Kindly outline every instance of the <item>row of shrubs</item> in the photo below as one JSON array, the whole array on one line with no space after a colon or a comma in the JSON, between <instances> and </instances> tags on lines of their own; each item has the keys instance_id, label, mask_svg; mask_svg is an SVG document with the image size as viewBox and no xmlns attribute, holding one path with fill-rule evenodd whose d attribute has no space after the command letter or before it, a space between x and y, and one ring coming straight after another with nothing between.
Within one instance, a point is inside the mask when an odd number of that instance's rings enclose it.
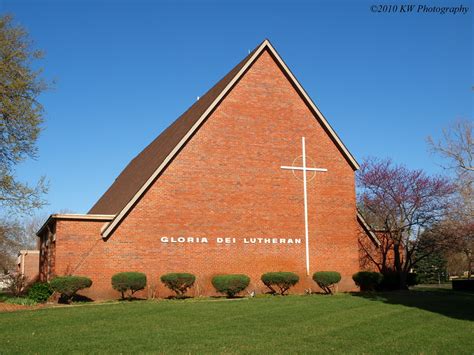
<instances>
[{"instance_id":1,"label":"row of shrubs","mask_svg":"<svg viewBox=\"0 0 474 355\"><path fill-rule=\"evenodd\" d=\"M28 292L28 298L38 302L44 302L55 292L59 293L61 302L68 303L75 296L77 292L83 289L88 288L92 285L92 280L86 277L80 276L60 276L55 278L49 283L38 282L32 285ZM112 276L112 287L121 294L122 299L128 298L132 298L135 293L146 288L147 280L145 273L135 272L122 272ZM250 277L243 274L227 274L214 276L211 282L217 292L224 294L228 297L234 297L248 287L250 283ZM284 295L288 293L289 289L299 282L299 276L291 272L271 272L261 275L261 281L269 288L269 293ZM177 298L182 298L186 297L186 293L194 284L196 280L196 276L189 273L170 273L161 276L160 280L164 285L175 293ZM313 274L313 280L323 289L325 293L332 294L334 286L340 281L341 275L337 272L324 271Z\"/></svg>"},{"instance_id":2,"label":"row of shrubs","mask_svg":"<svg viewBox=\"0 0 474 355\"><path fill-rule=\"evenodd\" d=\"M45 302L54 291L61 295L61 301L68 303L80 290L91 287L92 282L89 278L80 276L62 276L54 278L50 283L36 283L30 287L27 297L37 302ZM145 289L147 282L146 274L138 272L121 272L112 276L112 287L121 294L122 299L131 298L138 291ZM234 297L248 287L250 283L250 277L243 274L226 274L214 276L211 282L216 291L230 297ZM295 286L299 281L299 276L292 272L270 272L262 275L261 280L271 294L286 295L291 287ZM189 273L170 273L161 276L160 280L164 285L175 293L177 298L184 298L187 292L194 284L197 276ZM372 291L378 289L383 280L382 274L376 272L362 271L353 275L353 280L362 291ZM333 271L321 271L313 274L313 279L326 294L333 294L335 286L341 279L340 273Z\"/></svg>"},{"instance_id":3,"label":"row of shrubs","mask_svg":"<svg viewBox=\"0 0 474 355\"><path fill-rule=\"evenodd\" d=\"M228 297L234 297L248 287L250 283L250 277L243 274L224 274L213 277L211 282L216 291L224 294ZM121 293L123 299L128 292L130 298L136 292L145 288L146 284L146 274L135 272L124 272L112 276L112 287ZM292 272L271 272L261 275L261 281L269 288L269 293L283 295L287 294L288 290L299 282L299 276ZM177 298L183 298L188 290L194 285L196 279L195 275L188 273L170 273L161 276L160 281L167 287L175 293ZM341 276L338 272L328 271L323 271L314 273L313 280L328 294L332 294L334 286L340 281Z\"/></svg>"}]
</instances>

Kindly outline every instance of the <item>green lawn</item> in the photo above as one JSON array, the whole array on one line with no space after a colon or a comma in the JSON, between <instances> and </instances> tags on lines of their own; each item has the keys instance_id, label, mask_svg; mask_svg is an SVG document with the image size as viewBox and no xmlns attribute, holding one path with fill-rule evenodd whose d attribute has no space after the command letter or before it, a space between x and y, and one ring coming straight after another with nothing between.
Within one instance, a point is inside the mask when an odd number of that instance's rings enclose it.
<instances>
[{"instance_id":1,"label":"green lawn","mask_svg":"<svg viewBox=\"0 0 474 355\"><path fill-rule=\"evenodd\" d=\"M313 295L227 300L223 299L144 301L83 305L6 313L0 313L0 353L105 352L214 353L249 353L253 354L327 352L360 353L418 353L474 354L474 294L458 293L446 290L419 289L415 291L388 293L367 296L343 294L332 296Z\"/></svg>"}]
</instances>

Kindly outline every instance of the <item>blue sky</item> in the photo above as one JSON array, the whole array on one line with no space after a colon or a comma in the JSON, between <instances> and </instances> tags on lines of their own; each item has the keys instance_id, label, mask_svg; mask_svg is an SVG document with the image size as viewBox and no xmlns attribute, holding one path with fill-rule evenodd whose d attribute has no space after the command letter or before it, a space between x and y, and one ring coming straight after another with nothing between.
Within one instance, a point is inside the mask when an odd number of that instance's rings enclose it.
<instances>
[{"instance_id":1,"label":"blue sky","mask_svg":"<svg viewBox=\"0 0 474 355\"><path fill-rule=\"evenodd\" d=\"M50 181L49 204L38 214L51 213L64 209L85 214L131 159L248 53L265 38L269 39L358 161L368 156L389 157L412 168L421 168L430 173L439 173L438 159L429 154L425 140L428 135L438 136L442 128L456 118L472 119L473 101L472 1L434 1L410 2L417 5L470 7L467 15L423 13L375 13L370 10L372 1L60 1L40 1L2 0L0 11L14 14L17 22L27 28L37 47L45 51L46 56L42 63L46 78L56 81L55 88L40 97L46 111L44 130L38 142L39 159L19 165L17 172L20 179L33 182L45 174ZM385 2L400 5L407 2Z\"/></svg>"}]
</instances>

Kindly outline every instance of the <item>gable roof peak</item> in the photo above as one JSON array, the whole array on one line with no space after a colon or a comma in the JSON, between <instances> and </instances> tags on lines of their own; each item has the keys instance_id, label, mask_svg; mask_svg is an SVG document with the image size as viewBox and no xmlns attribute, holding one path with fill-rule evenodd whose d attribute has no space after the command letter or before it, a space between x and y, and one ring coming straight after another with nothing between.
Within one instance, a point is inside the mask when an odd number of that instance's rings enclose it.
<instances>
[{"instance_id":1,"label":"gable roof peak","mask_svg":"<svg viewBox=\"0 0 474 355\"><path fill-rule=\"evenodd\" d=\"M353 169L357 170L359 166L317 107L312 101L273 47L268 39L265 39L212 88L197 101L130 162L110 187L91 209L88 214L114 214L115 218L104 228L102 234L103 238L108 238L148 188L206 119L214 109L245 73L265 49L268 49L278 65L304 100L322 126L344 156Z\"/></svg>"}]
</instances>

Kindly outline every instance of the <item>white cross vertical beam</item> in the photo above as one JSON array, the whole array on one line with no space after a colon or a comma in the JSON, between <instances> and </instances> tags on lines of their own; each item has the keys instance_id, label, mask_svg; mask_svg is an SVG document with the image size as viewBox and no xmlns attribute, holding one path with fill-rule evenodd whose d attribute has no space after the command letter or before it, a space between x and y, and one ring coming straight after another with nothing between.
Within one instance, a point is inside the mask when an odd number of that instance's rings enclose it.
<instances>
[{"instance_id":1,"label":"white cross vertical beam","mask_svg":"<svg viewBox=\"0 0 474 355\"><path fill-rule=\"evenodd\" d=\"M293 170L299 170L303 171L303 177L304 199L304 209L305 231L305 236L306 268L306 272L308 276L310 273L310 269L309 246L309 234L308 209L307 186L307 171L323 172L327 172L327 169L323 168L308 168L306 165L305 137L302 137L302 167L292 166L281 166L282 169Z\"/></svg>"},{"instance_id":2,"label":"white cross vertical beam","mask_svg":"<svg viewBox=\"0 0 474 355\"><path fill-rule=\"evenodd\" d=\"M305 142L305 137L302 137L302 153L303 171L303 175L304 197L304 206L305 228L305 235L306 257L306 264L307 276L310 272L309 261L309 235L308 218L308 214L307 191L307 174L306 165Z\"/></svg>"}]
</instances>

